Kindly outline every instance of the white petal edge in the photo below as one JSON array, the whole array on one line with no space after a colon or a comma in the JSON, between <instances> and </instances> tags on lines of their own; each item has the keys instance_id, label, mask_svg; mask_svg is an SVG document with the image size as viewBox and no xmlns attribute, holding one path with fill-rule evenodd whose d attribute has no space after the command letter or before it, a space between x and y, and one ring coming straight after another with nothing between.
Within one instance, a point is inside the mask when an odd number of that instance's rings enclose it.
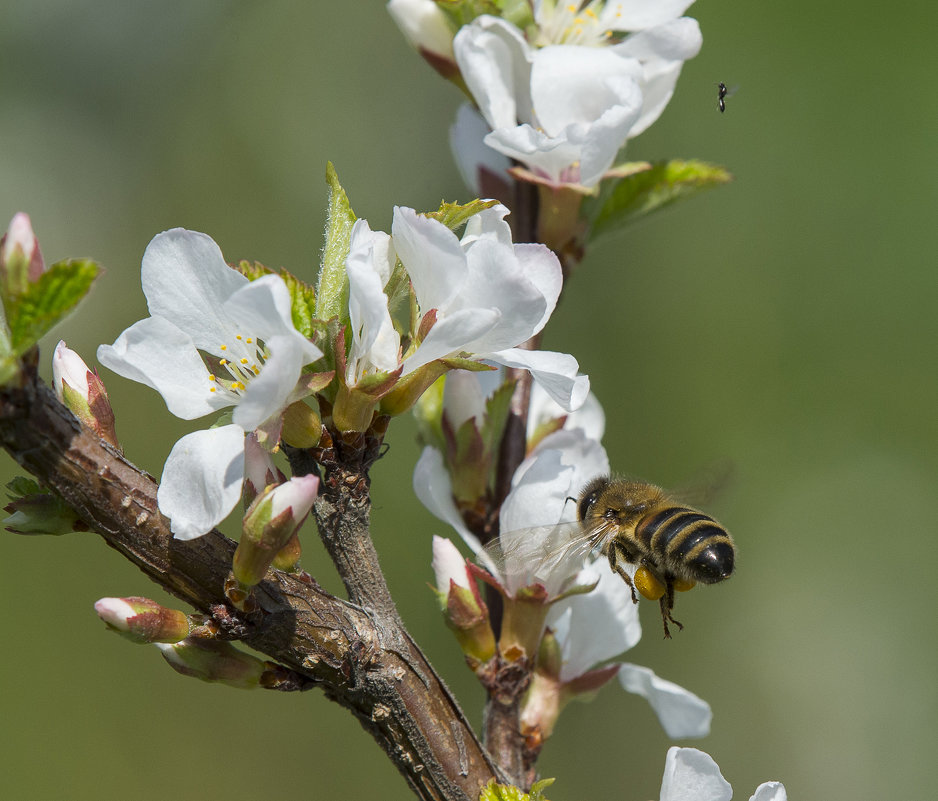
<instances>
[{"instance_id":1,"label":"white petal edge","mask_svg":"<svg viewBox=\"0 0 938 801\"><path fill-rule=\"evenodd\" d=\"M244 430L233 424L217 428L193 432L183 437L175 444L166 461L157 495L160 511L170 519L172 531L176 539L189 540L202 536L225 518L240 500L244 471Z\"/></svg>"},{"instance_id":2,"label":"white petal edge","mask_svg":"<svg viewBox=\"0 0 938 801\"><path fill-rule=\"evenodd\" d=\"M170 412L181 419L194 419L233 404L233 398L226 394L209 392L212 385L207 368L199 355L191 338L169 321L161 317L149 317L135 323L124 331L112 345L100 345L96 353L100 363L117 374L155 389L163 398Z\"/></svg>"},{"instance_id":3,"label":"white petal edge","mask_svg":"<svg viewBox=\"0 0 938 801\"><path fill-rule=\"evenodd\" d=\"M210 349L217 347L222 333L228 331L231 325L221 308L224 301L238 290L249 283L247 278L227 265L217 244L206 234L176 228L159 234L150 242L144 254L141 269L141 282L151 316L165 318L187 333L198 346Z\"/></svg>"},{"instance_id":4,"label":"white petal edge","mask_svg":"<svg viewBox=\"0 0 938 801\"><path fill-rule=\"evenodd\" d=\"M696 695L674 683L660 678L650 669L636 665L623 663L618 674L620 683L625 690L645 697L654 711L667 735L673 739L705 736L709 733L712 716L711 707Z\"/></svg>"},{"instance_id":5,"label":"white petal edge","mask_svg":"<svg viewBox=\"0 0 938 801\"><path fill-rule=\"evenodd\" d=\"M666 762L660 793L660 801L730 801L732 797L732 788L722 775L717 764L708 754L693 748L670 747L667 753Z\"/></svg>"},{"instance_id":6,"label":"white petal edge","mask_svg":"<svg viewBox=\"0 0 938 801\"><path fill-rule=\"evenodd\" d=\"M512 348L484 355L484 357L505 366L529 370L534 378L555 402L567 411L574 411L582 406L589 394L589 380L588 376L578 374L578 363L572 355L548 351L533 351L517 348Z\"/></svg>"},{"instance_id":7,"label":"white petal edge","mask_svg":"<svg viewBox=\"0 0 938 801\"><path fill-rule=\"evenodd\" d=\"M452 486L449 476L444 467L442 454L436 449L428 446L423 451L414 469L413 482L414 492L423 505L435 516L452 526L460 535L473 552L477 553L483 549L481 543L475 535L471 533L465 525L452 498Z\"/></svg>"},{"instance_id":8,"label":"white petal edge","mask_svg":"<svg viewBox=\"0 0 938 801\"><path fill-rule=\"evenodd\" d=\"M617 656L632 648L642 638L637 605L632 603L631 593L627 584L609 569L606 559L602 557L578 574L577 584L599 583L590 593L574 595L553 604L547 618L547 625L554 627L561 645L562 654L561 681L568 681L581 675L600 663ZM566 612L570 612L562 633L553 622Z\"/></svg>"},{"instance_id":9,"label":"white petal edge","mask_svg":"<svg viewBox=\"0 0 938 801\"><path fill-rule=\"evenodd\" d=\"M750 801L787 801L787 792L783 784L777 781L771 781L760 784L755 793L751 796Z\"/></svg>"}]
</instances>

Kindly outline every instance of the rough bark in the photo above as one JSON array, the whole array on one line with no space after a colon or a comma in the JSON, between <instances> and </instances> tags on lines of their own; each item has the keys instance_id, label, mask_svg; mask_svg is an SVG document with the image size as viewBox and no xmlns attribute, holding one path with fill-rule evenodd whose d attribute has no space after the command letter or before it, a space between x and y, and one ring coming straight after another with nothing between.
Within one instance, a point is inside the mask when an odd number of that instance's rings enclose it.
<instances>
[{"instance_id":1,"label":"rough bark","mask_svg":"<svg viewBox=\"0 0 938 801\"><path fill-rule=\"evenodd\" d=\"M23 468L61 496L105 542L139 567L149 578L195 608L214 616L227 634L284 665L322 688L328 697L349 709L382 747L420 799L476 799L483 784L498 775L496 767L476 737L451 694L401 624L381 578L371 595L360 593L355 604L328 595L310 579L273 570L256 589L257 610L244 616L226 604L223 587L236 545L215 530L191 542L175 540L157 506L155 480L79 424L32 372L24 376L24 386L0 388L0 443ZM325 493L319 522L343 528L341 536L371 554L365 572L373 583L377 566L367 529L367 503L363 508L353 487L340 481Z\"/></svg>"}]
</instances>

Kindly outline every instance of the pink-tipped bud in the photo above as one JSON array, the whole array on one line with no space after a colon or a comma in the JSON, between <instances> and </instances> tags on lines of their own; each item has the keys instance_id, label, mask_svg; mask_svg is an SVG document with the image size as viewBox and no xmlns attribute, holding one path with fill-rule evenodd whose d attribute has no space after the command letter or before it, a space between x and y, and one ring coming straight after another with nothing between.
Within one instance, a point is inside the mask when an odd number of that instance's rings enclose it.
<instances>
[{"instance_id":1,"label":"pink-tipped bud","mask_svg":"<svg viewBox=\"0 0 938 801\"><path fill-rule=\"evenodd\" d=\"M27 284L37 282L44 269L44 263L36 236L33 231L28 214L20 212L13 217L7 231L0 240L0 272L8 294L18 294L24 291Z\"/></svg>"},{"instance_id":2,"label":"pink-tipped bud","mask_svg":"<svg viewBox=\"0 0 938 801\"><path fill-rule=\"evenodd\" d=\"M294 478L275 487L269 487L255 499L246 513L242 524L242 536L234 556L232 570L234 577L242 588L254 586L261 581L279 551L286 546L308 516L317 495L319 480L316 476L308 475Z\"/></svg>"},{"instance_id":3,"label":"pink-tipped bud","mask_svg":"<svg viewBox=\"0 0 938 801\"><path fill-rule=\"evenodd\" d=\"M95 611L110 629L137 643L175 643L190 635L190 624L188 616L181 611L166 608L150 599L139 597L116 598L109 597L101 599L95 603Z\"/></svg>"},{"instance_id":4,"label":"pink-tipped bud","mask_svg":"<svg viewBox=\"0 0 938 801\"><path fill-rule=\"evenodd\" d=\"M92 430L102 439L119 448L115 427L115 418L104 384L95 372L90 370L78 354L67 347L63 339L56 345L52 362L54 388L58 399L78 418L81 423Z\"/></svg>"},{"instance_id":5,"label":"pink-tipped bud","mask_svg":"<svg viewBox=\"0 0 938 801\"><path fill-rule=\"evenodd\" d=\"M240 689L254 689L261 685L262 678L268 667L268 663L238 650L227 641L187 639L173 644L155 643L163 656L173 669L181 674L209 682L218 682Z\"/></svg>"},{"instance_id":6,"label":"pink-tipped bud","mask_svg":"<svg viewBox=\"0 0 938 801\"><path fill-rule=\"evenodd\" d=\"M490 622L488 609L481 597L476 580L467 567L467 562L452 542L441 537L433 536L433 567L436 578L437 595L441 603L447 625L455 634L463 652L473 667L489 661L495 654L495 638Z\"/></svg>"}]
</instances>

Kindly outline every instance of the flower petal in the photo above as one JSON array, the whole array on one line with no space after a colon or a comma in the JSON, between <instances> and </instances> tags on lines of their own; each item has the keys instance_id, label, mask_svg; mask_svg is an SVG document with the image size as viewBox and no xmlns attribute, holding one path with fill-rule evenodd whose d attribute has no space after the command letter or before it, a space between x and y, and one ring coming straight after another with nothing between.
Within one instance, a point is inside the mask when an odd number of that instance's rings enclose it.
<instances>
[{"instance_id":1,"label":"flower petal","mask_svg":"<svg viewBox=\"0 0 938 801\"><path fill-rule=\"evenodd\" d=\"M471 104L465 103L458 109L456 119L450 129L450 147L458 169L467 187L476 195L482 197L485 193L482 188L482 173L486 171L495 175L503 175L511 166L511 160L504 155L485 145L484 138L490 131L489 126Z\"/></svg>"},{"instance_id":2,"label":"flower petal","mask_svg":"<svg viewBox=\"0 0 938 801\"><path fill-rule=\"evenodd\" d=\"M410 278L422 313L445 307L462 289L467 277L466 259L457 237L444 225L436 220L418 215L413 209L395 206L392 225L392 238L394 247Z\"/></svg>"},{"instance_id":3,"label":"flower petal","mask_svg":"<svg viewBox=\"0 0 938 801\"><path fill-rule=\"evenodd\" d=\"M581 428L588 439L601 440L604 434L605 424L605 414L596 396L590 392L582 406L575 411L569 413L554 400L538 382L534 382L531 389L531 398L527 422L527 439L532 439L538 427L552 419L567 417L562 428L569 429Z\"/></svg>"},{"instance_id":4,"label":"flower petal","mask_svg":"<svg viewBox=\"0 0 938 801\"><path fill-rule=\"evenodd\" d=\"M182 437L174 446L165 464L157 496L160 511L170 519L172 532L177 539L188 540L204 535L228 515L240 499L244 470L244 431L238 425L228 425L219 428L197 431Z\"/></svg>"},{"instance_id":5,"label":"flower petal","mask_svg":"<svg viewBox=\"0 0 938 801\"><path fill-rule=\"evenodd\" d=\"M668 736L672 738L701 737L709 734L712 715L711 707L696 695L669 681L660 678L648 668L626 663L620 667L619 680L625 690L645 697L657 715L662 726Z\"/></svg>"},{"instance_id":6,"label":"flower petal","mask_svg":"<svg viewBox=\"0 0 938 801\"><path fill-rule=\"evenodd\" d=\"M498 323L500 316L498 310L474 308L455 312L442 319L438 319L426 337L413 354L404 360L402 375L406 375L436 359L470 349L471 344L482 337Z\"/></svg>"},{"instance_id":7,"label":"flower petal","mask_svg":"<svg viewBox=\"0 0 938 801\"><path fill-rule=\"evenodd\" d=\"M722 775L718 766L708 754L693 748L672 747L668 750L660 794L660 801L729 801L732 797L732 788Z\"/></svg>"},{"instance_id":8,"label":"flower petal","mask_svg":"<svg viewBox=\"0 0 938 801\"><path fill-rule=\"evenodd\" d=\"M642 69L637 59L619 56L612 48L597 48L568 45L553 45L537 50L532 66L531 79L531 93L539 124L548 135L558 136L572 123L594 124L608 109L618 106L633 107L636 118L643 101L637 83L642 76Z\"/></svg>"},{"instance_id":9,"label":"flower petal","mask_svg":"<svg viewBox=\"0 0 938 801\"><path fill-rule=\"evenodd\" d=\"M389 255L390 236L383 232L372 232L366 220L358 220L353 226L350 251L346 261L346 271L349 282L349 315L353 340L348 359L346 379L353 386L368 372L376 370L390 372L397 369L401 339L394 329L388 307L388 299L383 289L390 275Z\"/></svg>"},{"instance_id":10,"label":"flower petal","mask_svg":"<svg viewBox=\"0 0 938 801\"><path fill-rule=\"evenodd\" d=\"M118 374L152 388L161 394L170 412L181 419L194 419L232 404L232 398L226 394L210 392L213 384L210 380L208 370L195 348L191 337L163 317L151 317L139 321L124 331L112 345L100 345L96 353L99 362Z\"/></svg>"},{"instance_id":11,"label":"flower petal","mask_svg":"<svg viewBox=\"0 0 938 801\"><path fill-rule=\"evenodd\" d=\"M787 792L782 782L772 781L760 784L755 793L751 796L750 801L787 801Z\"/></svg>"},{"instance_id":12,"label":"flower petal","mask_svg":"<svg viewBox=\"0 0 938 801\"><path fill-rule=\"evenodd\" d=\"M141 270L141 280L151 316L166 318L191 337L197 347L216 353L221 333L231 330L231 325L222 308L224 301L241 287L249 284L248 279L227 265L217 244L206 234L176 228L157 235L150 243L144 253Z\"/></svg>"},{"instance_id":13,"label":"flower petal","mask_svg":"<svg viewBox=\"0 0 938 801\"><path fill-rule=\"evenodd\" d=\"M547 625L553 627L562 649L561 681L567 682L585 673L601 662L619 655L633 647L642 638L637 605L633 603L628 585L609 569L604 557L590 565L577 576L577 584L598 583L592 591L567 597L553 604L547 618Z\"/></svg>"},{"instance_id":14,"label":"flower petal","mask_svg":"<svg viewBox=\"0 0 938 801\"><path fill-rule=\"evenodd\" d=\"M443 463L442 453L432 447L426 447L420 457L414 471L413 482L414 491L421 503L433 514L453 527L475 554L482 549L481 543L475 535L471 533L464 523L452 497L452 485Z\"/></svg>"},{"instance_id":15,"label":"flower petal","mask_svg":"<svg viewBox=\"0 0 938 801\"><path fill-rule=\"evenodd\" d=\"M645 0L618 0L618 2L607 2L601 14L601 22L607 29L617 31L634 31L660 24L681 16L688 7L693 4L694 0L656 0L652 2Z\"/></svg>"},{"instance_id":16,"label":"flower petal","mask_svg":"<svg viewBox=\"0 0 938 801\"><path fill-rule=\"evenodd\" d=\"M522 34L516 27L501 19L484 15L477 18L469 25L463 26L454 39L454 53L462 75L483 116L493 129L513 127L517 119L530 122L529 111L533 106L530 96L530 49Z\"/></svg>"},{"instance_id":17,"label":"flower petal","mask_svg":"<svg viewBox=\"0 0 938 801\"><path fill-rule=\"evenodd\" d=\"M589 377L578 374L578 364L575 358L568 354L546 351L533 351L517 348L512 348L484 355L482 357L506 366L529 370L534 378L539 383L552 399L567 411L577 410L585 401L589 393Z\"/></svg>"},{"instance_id":18,"label":"flower petal","mask_svg":"<svg viewBox=\"0 0 938 801\"><path fill-rule=\"evenodd\" d=\"M281 277L268 275L250 283L233 294L223 305L227 316L262 339L269 355L258 375L248 383L247 390L235 409L233 420L246 431L253 430L284 408L288 396L294 388L303 366L322 357L322 352L293 327L290 293Z\"/></svg>"}]
</instances>

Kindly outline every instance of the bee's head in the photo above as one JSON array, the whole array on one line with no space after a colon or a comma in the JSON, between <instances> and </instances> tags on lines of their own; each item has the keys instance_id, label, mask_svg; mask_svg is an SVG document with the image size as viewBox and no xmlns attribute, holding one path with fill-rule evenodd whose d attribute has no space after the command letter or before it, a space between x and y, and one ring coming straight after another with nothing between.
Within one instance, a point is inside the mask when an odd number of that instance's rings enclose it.
<instances>
[{"instance_id":1,"label":"bee's head","mask_svg":"<svg viewBox=\"0 0 938 801\"><path fill-rule=\"evenodd\" d=\"M577 503L577 515L580 522L587 520L593 512L597 501L599 497L611 482L610 476L600 476L590 481L581 491Z\"/></svg>"}]
</instances>

